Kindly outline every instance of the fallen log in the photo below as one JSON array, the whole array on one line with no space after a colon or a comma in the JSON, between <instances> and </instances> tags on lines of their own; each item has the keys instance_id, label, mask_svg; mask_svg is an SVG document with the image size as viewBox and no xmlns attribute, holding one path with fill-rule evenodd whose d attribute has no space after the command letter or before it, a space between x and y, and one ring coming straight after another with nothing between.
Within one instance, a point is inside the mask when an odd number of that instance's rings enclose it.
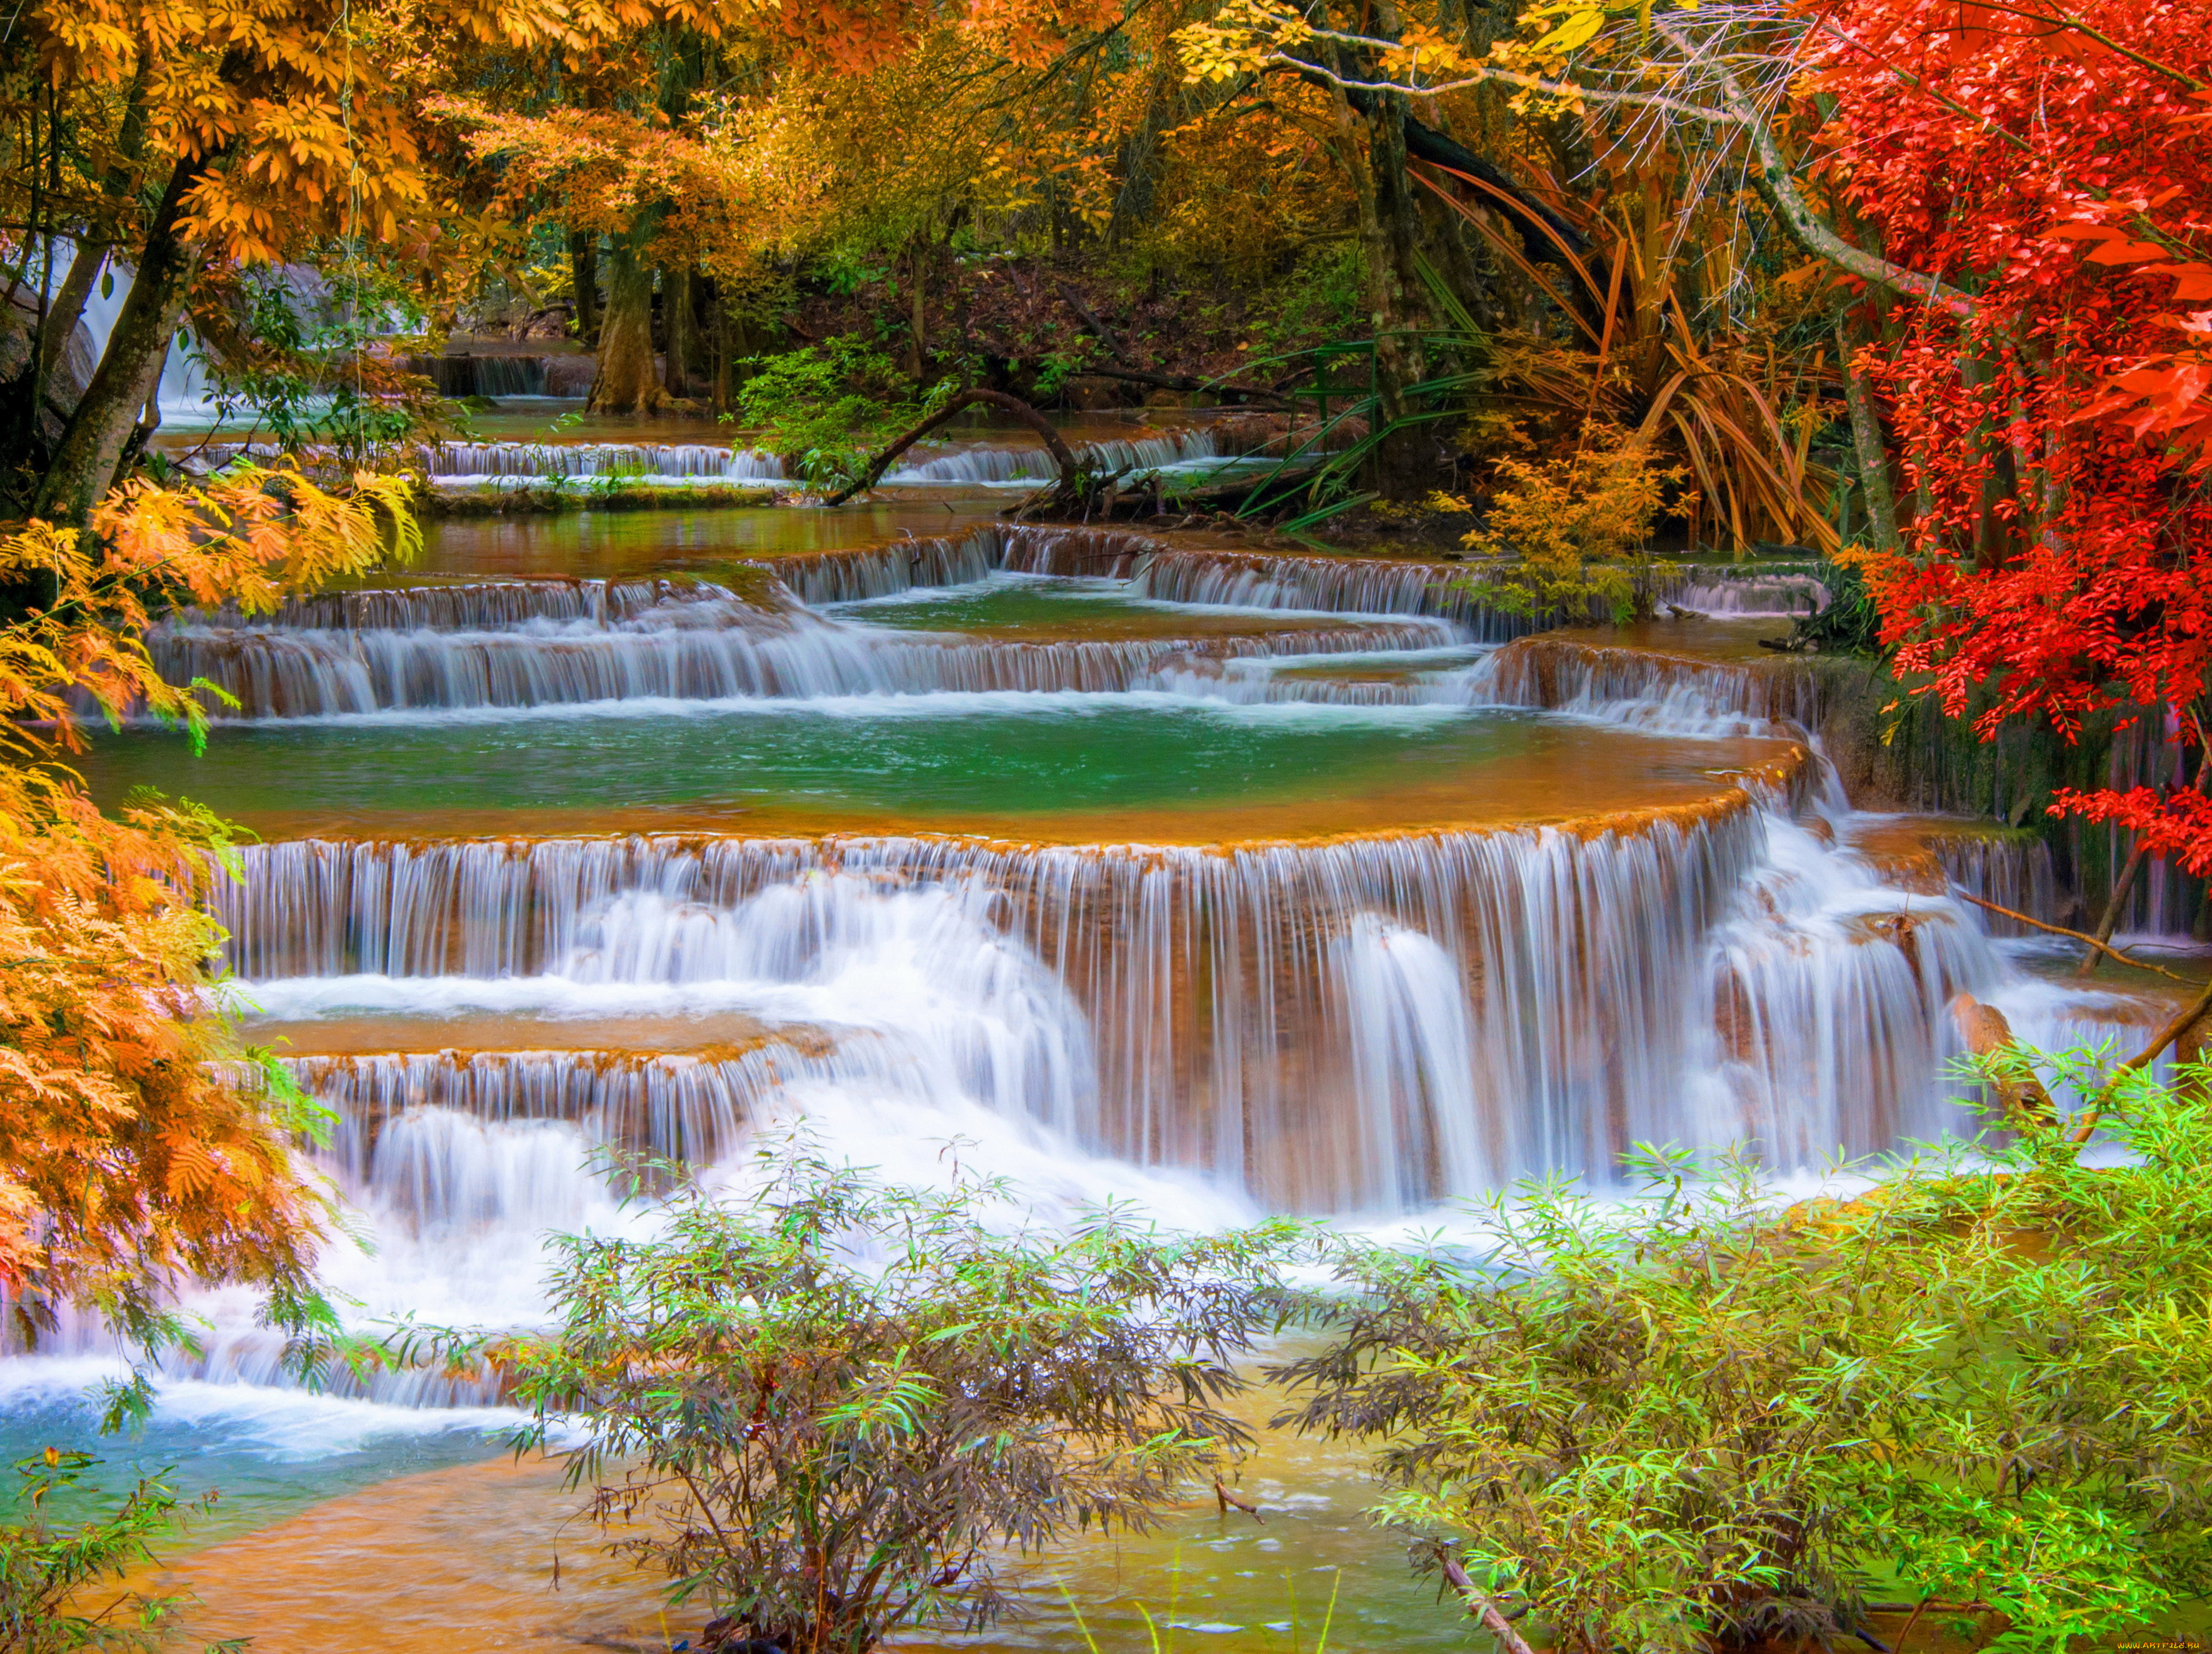
<instances>
[{"instance_id":1,"label":"fallen log","mask_svg":"<svg viewBox=\"0 0 2212 1654\"><path fill-rule=\"evenodd\" d=\"M914 444L969 406L986 405L1010 413L1038 434L1060 469L1059 489L1073 495L1077 487L1078 461L1059 431L1030 404L1009 394L975 388L956 394L942 409L903 434L876 456L862 476L824 502L832 508L874 486L890 463Z\"/></svg>"},{"instance_id":2,"label":"fallen log","mask_svg":"<svg viewBox=\"0 0 2212 1654\"><path fill-rule=\"evenodd\" d=\"M1177 392L1209 393L1241 398L1245 402L1260 399L1286 406L1290 399L1279 392L1263 387L1242 386L1199 379L1188 375L1163 374L1143 370L1093 365L1079 369L1074 377L1096 377L1119 380Z\"/></svg>"}]
</instances>

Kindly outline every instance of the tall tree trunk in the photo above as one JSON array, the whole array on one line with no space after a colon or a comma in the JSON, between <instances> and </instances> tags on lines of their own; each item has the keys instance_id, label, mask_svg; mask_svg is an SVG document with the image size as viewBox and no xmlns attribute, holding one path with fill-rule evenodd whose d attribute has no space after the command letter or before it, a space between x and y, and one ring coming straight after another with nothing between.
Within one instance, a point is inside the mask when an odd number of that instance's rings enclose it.
<instances>
[{"instance_id":1,"label":"tall tree trunk","mask_svg":"<svg viewBox=\"0 0 2212 1654\"><path fill-rule=\"evenodd\" d=\"M639 254L651 238L658 213L645 214L629 233L609 239L607 304L600 325L597 374L586 404L589 411L621 413L653 412L665 404L668 397L658 380L652 336L653 268Z\"/></svg>"},{"instance_id":2,"label":"tall tree trunk","mask_svg":"<svg viewBox=\"0 0 2212 1654\"><path fill-rule=\"evenodd\" d=\"M688 398L690 380L698 351L692 293L694 277L690 265L663 267L660 278L665 342L663 378L665 387L672 398Z\"/></svg>"},{"instance_id":3,"label":"tall tree trunk","mask_svg":"<svg viewBox=\"0 0 2212 1654\"><path fill-rule=\"evenodd\" d=\"M1836 337L1856 456L1867 505L1871 532L1877 550L1890 550L1898 548L1899 537L1888 468L1888 457L1879 415L1864 378L1853 366L1854 348L1845 319L1839 316L1836 325Z\"/></svg>"},{"instance_id":4,"label":"tall tree trunk","mask_svg":"<svg viewBox=\"0 0 2212 1654\"><path fill-rule=\"evenodd\" d=\"M574 315L578 335L588 344L601 322L598 288L597 235L582 232L571 232L568 241L574 299Z\"/></svg>"},{"instance_id":5,"label":"tall tree trunk","mask_svg":"<svg viewBox=\"0 0 2212 1654\"><path fill-rule=\"evenodd\" d=\"M711 408L718 417L731 410L733 405L733 368L735 344L730 307L718 283L708 278L706 300L712 319L713 357Z\"/></svg>"},{"instance_id":6,"label":"tall tree trunk","mask_svg":"<svg viewBox=\"0 0 2212 1654\"><path fill-rule=\"evenodd\" d=\"M1375 370L1377 429L1387 431L1370 463L1370 485L1389 499L1415 498L1436 483L1432 439L1425 428L1400 424L1413 410L1406 395L1407 388L1425 378L1425 351L1417 333L1416 265L1420 224L1407 168L1404 98L1395 94L1378 94L1358 113L1340 99L1340 130L1358 125L1364 141L1344 146L1353 172L1370 315L1375 335Z\"/></svg>"},{"instance_id":7,"label":"tall tree trunk","mask_svg":"<svg viewBox=\"0 0 2212 1654\"><path fill-rule=\"evenodd\" d=\"M185 195L215 162L212 155L178 162L155 215L137 272L93 380L77 405L35 497L33 514L55 522L79 523L114 482L127 445L146 404L153 396L200 264L198 246L182 240L178 230Z\"/></svg>"},{"instance_id":8,"label":"tall tree trunk","mask_svg":"<svg viewBox=\"0 0 2212 1654\"><path fill-rule=\"evenodd\" d=\"M911 292L911 373L918 386L927 379L927 349L926 320L927 281L931 248L927 226L915 234L910 242L908 260Z\"/></svg>"}]
</instances>

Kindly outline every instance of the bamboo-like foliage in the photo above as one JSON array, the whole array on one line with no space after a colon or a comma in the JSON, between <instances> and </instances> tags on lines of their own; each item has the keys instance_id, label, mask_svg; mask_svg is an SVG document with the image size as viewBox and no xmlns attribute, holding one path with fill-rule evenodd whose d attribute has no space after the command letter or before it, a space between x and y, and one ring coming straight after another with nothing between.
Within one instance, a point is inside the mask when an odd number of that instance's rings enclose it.
<instances>
[{"instance_id":1,"label":"bamboo-like foliage","mask_svg":"<svg viewBox=\"0 0 2212 1654\"><path fill-rule=\"evenodd\" d=\"M677 1600L706 1602L731 1639L771 1640L797 1654L861 1654L903 1627L983 1625L1005 1608L994 1565L1006 1546L1031 1550L1091 1525L1143 1526L1189 1481L1212 1478L1249 1440L1222 1401L1241 1385L1231 1365L1263 1325L1262 1263L1291 1231L1278 1225L1227 1237L1168 1242L1108 1210L1058 1232L1024 1224L1003 1186L957 1174L947 1189L907 1190L823 1159L803 1141L765 1146L755 1192L728 1197L686 1183L672 1195L655 1239L562 1237L552 1283L559 1329L515 1350L520 1396L537 1408L539 1442L580 1419L591 1440L570 1459L574 1481L592 1485L592 1514L624 1530L613 1548L669 1572Z\"/></svg>"},{"instance_id":2,"label":"bamboo-like foliage","mask_svg":"<svg viewBox=\"0 0 2212 1654\"><path fill-rule=\"evenodd\" d=\"M1565 1650L1712 1651L1838 1641L1866 1631L1869 1596L1921 1604L1930 1632L1966 1613L2008 1650L2062 1650L2073 1639L2104 1639L2212 1590L2212 1466L2203 1411L2212 1386L2212 1339L2197 1307L2212 1286L2212 1203L2203 1173L2212 1144L2202 1064L2182 1070L2178 1090L2077 1052L2050 1061L2067 1084L2104 1098L2123 1165L2083 1164L2084 1129L2032 1121L1901 1159L1859 1198L1789 1203L1742 1154L1647 1151L1632 1160L1630 1197L1603 1202L1558 1179L1500 1194L1481 1213L1497 1243L1480 1257L1350 1246L1315 1315L1330 1342L1279 1374L1306 1394L1294 1418L1304 1428L1373 1437L1390 1493L1380 1511ZM2016 1093L2026 1055L2014 1049L1990 1066Z\"/></svg>"},{"instance_id":3,"label":"bamboo-like foliage","mask_svg":"<svg viewBox=\"0 0 2212 1654\"><path fill-rule=\"evenodd\" d=\"M1442 166L1418 172L1437 198L1474 229L1498 261L1551 301L1574 330L1571 343L1533 337L1505 341L1494 360L1498 388L1526 410L1579 424L1596 417L1626 429L1655 454L1680 459L1700 490L1698 527L1741 551L1765 539L1832 551L1840 543L1829 511L1833 475L1812 459L1812 442L1821 420L1807 413L1832 389L1822 355L1784 351L1769 331L1742 324L1721 307L1698 307L1684 289L1693 266L1723 255L1738 228L1694 192L1676 193L1660 158L1644 157L1633 167L1635 190L1625 208L1593 208L1565 191L1549 192L1547 204L1583 234L1583 249L1551 232L1557 264L1539 264L1528 257L1521 240L1479 204L1494 187Z\"/></svg>"}]
</instances>

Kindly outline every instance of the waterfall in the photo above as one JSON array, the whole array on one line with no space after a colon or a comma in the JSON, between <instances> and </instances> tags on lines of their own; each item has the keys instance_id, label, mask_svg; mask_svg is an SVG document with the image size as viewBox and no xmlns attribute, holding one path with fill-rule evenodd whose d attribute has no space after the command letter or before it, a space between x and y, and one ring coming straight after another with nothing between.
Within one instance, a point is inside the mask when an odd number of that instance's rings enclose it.
<instances>
[{"instance_id":1,"label":"waterfall","mask_svg":"<svg viewBox=\"0 0 2212 1654\"><path fill-rule=\"evenodd\" d=\"M1499 1140L1506 1122L1483 1108L1475 1086L1477 1040L1462 970L1449 952L1427 934L1389 924L1372 913L1358 915L1337 939L1334 974L1342 994L1343 1030L1365 1158L1389 1177L1394 1204L1408 1210L1434 1204L1450 1193L1497 1186L1519 1158L1511 1142Z\"/></svg>"},{"instance_id":2,"label":"waterfall","mask_svg":"<svg viewBox=\"0 0 2212 1654\"><path fill-rule=\"evenodd\" d=\"M233 699L215 711L219 719L319 716L389 711L579 705L651 697L699 701L886 694L1167 690L1227 699L1304 698L1260 677L1229 678L1228 664L1437 648L1457 642L1457 629L1440 620L1366 622L1274 634L1038 642L988 641L885 629L820 617L784 601L780 586L754 598L709 583L515 582L343 593L288 604L265 625L228 615L189 617L154 629L148 642L156 666L173 683L212 682Z\"/></svg>"},{"instance_id":3,"label":"waterfall","mask_svg":"<svg viewBox=\"0 0 2212 1654\"><path fill-rule=\"evenodd\" d=\"M1233 701L1393 704L1470 698L1451 682L1363 684L1279 677L1273 666L1297 660L1451 648L1469 635L1464 622L1408 611L1332 610L1336 625L1311 617L1264 632L1027 642L892 629L811 611L804 605L890 595L921 586L971 584L999 573L1141 575L1157 553L1138 536L1091 532L985 530L958 538L906 542L873 550L793 556L750 564L743 588L708 581L498 581L356 591L289 599L267 617L188 611L152 628L148 642L157 666L172 683L212 682L236 701L215 716L262 718L586 704L652 697L696 701L956 691L1163 691Z\"/></svg>"},{"instance_id":4,"label":"waterfall","mask_svg":"<svg viewBox=\"0 0 2212 1654\"><path fill-rule=\"evenodd\" d=\"M1464 568L1442 563L1162 549L1146 558L1134 577L1146 595L1170 601L1282 611L1435 615L1479 625L1478 635L1498 642L1529 631L1533 623L1488 611L1480 600L1480 586L1486 576Z\"/></svg>"},{"instance_id":5,"label":"waterfall","mask_svg":"<svg viewBox=\"0 0 2212 1654\"><path fill-rule=\"evenodd\" d=\"M963 1037L973 1094L1122 1160L1198 1171L1265 1202L1315 1209L1394 1210L1410 1198L1406 1130L1376 1123L1423 1110L1449 1123L1439 1195L1552 1165L1603 1175L1631 1140L1683 1134L1694 996L1709 934L1762 852L1769 821L1742 794L1716 811L1662 813L1620 831L1456 833L1226 848L1030 848L919 838L801 841L627 839L411 844L303 842L247 848L245 881L218 894L234 964L272 1015L478 1006L510 1012L738 1008L775 1020L864 1025L909 1000L911 1030L944 1023L952 1005L1000 1006L1016 982L1024 1012L985 1020L1050 1031L1042 1047L998 1032ZM1430 1012L1455 995L1467 1008L1462 1071ZM1401 1004L1397 1034L1346 1031L1353 1004ZM1923 1075L1895 1110L1929 1125ZM988 985L965 952L987 925Z\"/></svg>"},{"instance_id":6,"label":"waterfall","mask_svg":"<svg viewBox=\"0 0 2212 1654\"><path fill-rule=\"evenodd\" d=\"M1826 585L1811 574L1742 569L1693 567L1682 569L1680 580L1669 585L1665 599L1685 609L1730 618L1784 617L1812 614L1825 610L1831 598Z\"/></svg>"},{"instance_id":7,"label":"waterfall","mask_svg":"<svg viewBox=\"0 0 2212 1654\"><path fill-rule=\"evenodd\" d=\"M1532 623L1489 609L1481 600L1480 576L1455 564L1166 547L1135 531L990 527L956 539L918 540L877 548L800 554L775 560L776 572L805 604L818 605L890 596L909 589L973 584L999 571L1127 579L1137 596L1165 602L1294 613L1418 616L1456 622L1482 641L1499 642L1527 633Z\"/></svg>"},{"instance_id":8,"label":"waterfall","mask_svg":"<svg viewBox=\"0 0 2212 1654\"><path fill-rule=\"evenodd\" d=\"M233 963L269 1014L287 1018L477 1010L531 1016L744 1012L767 1021L887 1039L985 1114L1058 1134L1097 1156L1201 1175L1266 1206L1392 1213L1552 1169L1604 1178L1632 1142L1755 1140L1784 1167L1959 1125L1942 1069L1959 1049L1945 1006L1956 992L2033 997L1959 903L1887 885L1870 865L1741 795L1711 810L1663 812L1598 833L1533 829L1211 848L1030 848L941 839L515 841L397 844L305 841L245 848L245 882L218 895ZM2086 999L2069 1011L2075 1033L2124 1021Z\"/></svg>"},{"instance_id":9,"label":"waterfall","mask_svg":"<svg viewBox=\"0 0 2212 1654\"><path fill-rule=\"evenodd\" d=\"M430 379L441 396L451 398L471 397L539 397L546 394L547 362L543 355L523 356L460 354L432 356L411 355L404 359L405 371Z\"/></svg>"},{"instance_id":10,"label":"waterfall","mask_svg":"<svg viewBox=\"0 0 2212 1654\"><path fill-rule=\"evenodd\" d=\"M2062 919L2057 879L2049 846L2040 841L1983 832L1965 831L1931 835L1929 846L1946 882L1972 896L2033 918L2056 922ZM1984 910L1982 922L1992 937L2015 938L2039 933L2014 920Z\"/></svg>"},{"instance_id":11,"label":"waterfall","mask_svg":"<svg viewBox=\"0 0 2212 1654\"><path fill-rule=\"evenodd\" d=\"M422 466L439 486L524 485L538 478L623 476L647 482L703 479L766 482L790 480L780 457L761 450L709 444L585 443L448 441L422 448ZM1034 486L1058 477L1058 466L1044 447L976 446L930 457L910 456L883 477L883 485ZM1198 429L1074 445L1078 463L1098 472L1191 469L1231 458L1225 441L1209 429ZM536 386L542 390L545 371L543 357L473 356L410 359L410 366L435 376L442 394L536 395L526 385L534 364Z\"/></svg>"},{"instance_id":12,"label":"waterfall","mask_svg":"<svg viewBox=\"0 0 2212 1654\"><path fill-rule=\"evenodd\" d=\"M586 1139L641 1154L709 1164L732 1151L744 1124L759 1117L786 1072L819 1060L797 1045L765 1042L739 1055L720 1058L568 1050L475 1051L291 1058L287 1065L294 1079L338 1116L330 1159L343 1185L362 1189L446 1187L447 1175L422 1164L418 1136L403 1156L393 1157L393 1125L428 1114L470 1120L486 1130L527 1122L575 1125ZM409 1199L397 1203L413 1222L440 1224L458 1220L459 1207Z\"/></svg>"},{"instance_id":13,"label":"waterfall","mask_svg":"<svg viewBox=\"0 0 2212 1654\"><path fill-rule=\"evenodd\" d=\"M1838 1149L1862 1156L1960 1122L1948 1117L1941 1099L1956 1092L1941 1071L1960 1049L1945 1008L1958 992L1990 993L2007 975L1978 926L1954 903L1940 898L1904 903L1860 860L1837 854L1804 828L1778 820L1770 824L1769 860L1714 938L1707 1004L1698 1025L1711 1033L1705 1069L1721 1096L1709 1126L1740 1122L1781 1165L1808 1166Z\"/></svg>"},{"instance_id":14,"label":"waterfall","mask_svg":"<svg viewBox=\"0 0 2212 1654\"><path fill-rule=\"evenodd\" d=\"M526 486L544 477L621 477L643 483L701 480L761 482L786 480L786 473L778 457L758 450L701 444L464 442L448 441L424 446L420 461L435 485Z\"/></svg>"},{"instance_id":15,"label":"waterfall","mask_svg":"<svg viewBox=\"0 0 2212 1654\"><path fill-rule=\"evenodd\" d=\"M1565 712L1637 727L1758 735L1787 727L1801 732L1819 727L1822 709L1818 677L1796 659L1747 665L1706 660L1650 650L1595 646L1540 636L1519 641L1487 656L1466 675L1465 693L1479 702Z\"/></svg>"},{"instance_id":16,"label":"waterfall","mask_svg":"<svg viewBox=\"0 0 2212 1654\"><path fill-rule=\"evenodd\" d=\"M1042 483L1057 478L1060 466L1042 447L1002 448L980 446L929 459L909 459L885 474L883 485ZM1212 429L1200 428L1129 439L1082 442L1072 447L1078 464L1095 472L1115 473L1194 468L1232 456Z\"/></svg>"},{"instance_id":17,"label":"waterfall","mask_svg":"<svg viewBox=\"0 0 2212 1654\"><path fill-rule=\"evenodd\" d=\"M161 422L199 424L213 416L213 388L195 349L173 341L164 359L156 392L156 408ZM112 258L106 262L87 297L78 325L85 331L93 363L100 360L137 274L133 266ZM276 265L277 278L285 284L288 301L297 313L327 306L331 295L320 274L307 265ZM56 239L51 292L58 289L75 253L75 244L64 238Z\"/></svg>"}]
</instances>

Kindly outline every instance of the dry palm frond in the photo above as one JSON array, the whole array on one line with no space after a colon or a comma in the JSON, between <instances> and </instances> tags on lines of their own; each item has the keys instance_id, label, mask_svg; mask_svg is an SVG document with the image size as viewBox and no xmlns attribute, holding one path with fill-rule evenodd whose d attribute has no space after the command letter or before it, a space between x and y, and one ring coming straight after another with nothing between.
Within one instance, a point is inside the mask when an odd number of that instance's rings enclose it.
<instances>
[{"instance_id":1,"label":"dry palm frond","mask_svg":"<svg viewBox=\"0 0 2212 1654\"><path fill-rule=\"evenodd\" d=\"M1760 541L1784 541L1831 551L1840 542L1828 515L1832 473L1811 460L1810 444L1818 421L1791 417L1789 410L1827 393L1824 362L1788 359L1727 314L1710 311L1693 319L1676 288L1685 261L1674 250L1698 246L1694 230L1719 228L1732 240L1735 227L1699 225L1696 200L1681 200L1641 238L1563 192L1546 192L1550 204L1584 236L1587 253L1557 235L1558 267L1539 267L1480 204L1492 187L1467 174L1437 167L1422 169L1422 181L1473 227L1502 263L1556 306L1573 328L1575 344L1527 339L1499 351L1494 359L1499 388L1515 403L1554 411L1575 425L1599 417L1635 431L1657 456L1678 459L1698 480L1700 526L1722 535L1740 554ZM1446 180L1464 184L1478 193L1473 204Z\"/></svg>"}]
</instances>

